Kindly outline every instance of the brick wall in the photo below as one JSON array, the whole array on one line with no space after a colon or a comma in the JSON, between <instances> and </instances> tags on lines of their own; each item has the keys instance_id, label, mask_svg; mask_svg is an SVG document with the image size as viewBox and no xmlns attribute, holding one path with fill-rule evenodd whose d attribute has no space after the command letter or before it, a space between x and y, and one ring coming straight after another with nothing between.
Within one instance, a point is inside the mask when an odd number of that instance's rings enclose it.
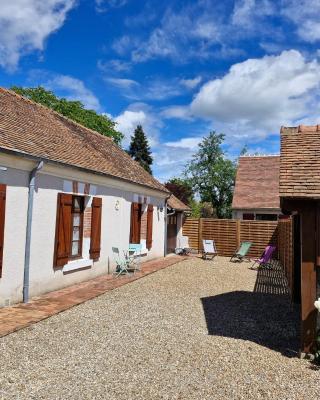
<instances>
[{"instance_id":1,"label":"brick wall","mask_svg":"<svg viewBox=\"0 0 320 400\"><path fill-rule=\"evenodd\" d=\"M141 222L141 230L140 239L145 240L146 240L147 236L147 207L142 206L145 208L143 209L142 207L143 213L142 211Z\"/></svg>"},{"instance_id":2,"label":"brick wall","mask_svg":"<svg viewBox=\"0 0 320 400\"><path fill-rule=\"evenodd\" d=\"M91 234L91 224L92 212L92 208L90 207L86 207L84 211L83 232L83 237L86 238L90 238Z\"/></svg>"}]
</instances>

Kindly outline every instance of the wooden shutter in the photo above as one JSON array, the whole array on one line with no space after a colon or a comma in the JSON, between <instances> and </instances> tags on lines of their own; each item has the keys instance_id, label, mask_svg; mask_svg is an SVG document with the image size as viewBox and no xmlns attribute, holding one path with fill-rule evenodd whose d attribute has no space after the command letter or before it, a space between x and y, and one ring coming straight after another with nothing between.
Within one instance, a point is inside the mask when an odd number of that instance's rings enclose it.
<instances>
[{"instance_id":1,"label":"wooden shutter","mask_svg":"<svg viewBox=\"0 0 320 400\"><path fill-rule=\"evenodd\" d=\"M5 216L5 212L6 192L6 185L0 184L0 278L2 274L3 250L4 238L4 235Z\"/></svg>"},{"instance_id":2,"label":"wooden shutter","mask_svg":"<svg viewBox=\"0 0 320 400\"><path fill-rule=\"evenodd\" d=\"M316 264L319 268L320 266L320 202L318 202L317 205L317 210L316 215L317 213L316 231L317 232L316 237Z\"/></svg>"},{"instance_id":3,"label":"wooden shutter","mask_svg":"<svg viewBox=\"0 0 320 400\"><path fill-rule=\"evenodd\" d=\"M102 205L102 198L94 197L92 200L92 210L91 229L90 252L90 258L95 260L100 257L101 245L101 227Z\"/></svg>"},{"instance_id":4,"label":"wooden shutter","mask_svg":"<svg viewBox=\"0 0 320 400\"><path fill-rule=\"evenodd\" d=\"M54 267L60 267L64 265L68 262L70 254L71 241L72 213L72 195L70 194L59 193L58 196L57 214L56 223L55 249L54 258Z\"/></svg>"},{"instance_id":5,"label":"wooden shutter","mask_svg":"<svg viewBox=\"0 0 320 400\"><path fill-rule=\"evenodd\" d=\"M149 251L152 247L152 238L153 220L153 205L148 205L147 214L147 233L146 246Z\"/></svg>"},{"instance_id":6,"label":"wooden shutter","mask_svg":"<svg viewBox=\"0 0 320 400\"><path fill-rule=\"evenodd\" d=\"M136 203L132 203L131 208L131 218L130 235L129 242L135 244L139 244L140 242L141 222L141 204Z\"/></svg>"}]
</instances>

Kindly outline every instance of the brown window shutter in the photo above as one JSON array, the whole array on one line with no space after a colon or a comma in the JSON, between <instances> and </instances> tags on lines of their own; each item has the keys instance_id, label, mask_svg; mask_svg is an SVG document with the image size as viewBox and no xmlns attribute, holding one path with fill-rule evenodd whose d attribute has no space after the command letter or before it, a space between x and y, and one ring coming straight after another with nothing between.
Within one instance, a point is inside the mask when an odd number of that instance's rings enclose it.
<instances>
[{"instance_id":1,"label":"brown window shutter","mask_svg":"<svg viewBox=\"0 0 320 400\"><path fill-rule=\"evenodd\" d=\"M55 249L54 258L54 267L60 267L64 265L68 262L70 253L71 239L71 229L72 223L71 219L72 213L72 194L59 193L58 196L57 214L56 223Z\"/></svg>"},{"instance_id":2,"label":"brown window shutter","mask_svg":"<svg viewBox=\"0 0 320 400\"><path fill-rule=\"evenodd\" d=\"M3 253L4 237L5 214L6 193L6 185L0 184L0 278L2 275Z\"/></svg>"},{"instance_id":3,"label":"brown window shutter","mask_svg":"<svg viewBox=\"0 0 320 400\"><path fill-rule=\"evenodd\" d=\"M102 198L94 197L92 200L92 210L91 229L90 252L90 258L95 260L100 257L101 245L101 227L102 205Z\"/></svg>"},{"instance_id":4,"label":"brown window shutter","mask_svg":"<svg viewBox=\"0 0 320 400\"><path fill-rule=\"evenodd\" d=\"M152 247L152 238L153 220L153 205L148 205L147 214L147 233L146 246L149 251Z\"/></svg>"},{"instance_id":5,"label":"brown window shutter","mask_svg":"<svg viewBox=\"0 0 320 400\"><path fill-rule=\"evenodd\" d=\"M141 223L141 211L142 207L141 204L136 203L132 203L131 208L131 218L130 235L129 242L134 244L138 244L140 243Z\"/></svg>"}]
</instances>

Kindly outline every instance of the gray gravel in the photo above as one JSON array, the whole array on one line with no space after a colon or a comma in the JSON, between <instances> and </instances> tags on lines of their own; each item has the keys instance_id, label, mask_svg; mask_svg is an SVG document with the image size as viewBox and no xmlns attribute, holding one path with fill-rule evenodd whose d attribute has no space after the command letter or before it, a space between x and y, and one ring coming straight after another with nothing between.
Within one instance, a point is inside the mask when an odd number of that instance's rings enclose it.
<instances>
[{"instance_id":1,"label":"gray gravel","mask_svg":"<svg viewBox=\"0 0 320 400\"><path fill-rule=\"evenodd\" d=\"M257 272L250 269L248 262L238 265L230 264L227 259L221 257L212 262L193 258L134 282L30 327L0 339L1 362L0 367L0 399L171 399L317 399L320 395L320 371L313 369L309 362L295 357L297 324L297 312L291 308L286 295L269 294L274 290L281 292L281 279L273 277L273 286L268 287L268 277L263 274L259 276L260 285L256 285Z\"/></svg>"}]
</instances>

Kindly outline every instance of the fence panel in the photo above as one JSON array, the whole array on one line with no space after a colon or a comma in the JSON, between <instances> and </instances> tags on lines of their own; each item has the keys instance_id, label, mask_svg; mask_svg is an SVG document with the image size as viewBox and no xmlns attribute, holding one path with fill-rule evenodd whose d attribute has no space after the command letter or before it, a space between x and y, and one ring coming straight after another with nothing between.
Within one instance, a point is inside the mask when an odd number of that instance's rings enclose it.
<instances>
[{"instance_id":1,"label":"fence panel","mask_svg":"<svg viewBox=\"0 0 320 400\"><path fill-rule=\"evenodd\" d=\"M249 241L253 243L248 254L249 257L259 257L265 249L267 245L274 245L278 248L278 221L254 221L240 220L240 235L241 241Z\"/></svg>"},{"instance_id":2,"label":"fence panel","mask_svg":"<svg viewBox=\"0 0 320 400\"><path fill-rule=\"evenodd\" d=\"M188 236L189 240L189 244L191 248L198 250L199 232L199 219L195 218L187 218L184 220L183 229L183 234L184 236Z\"/></svg>"},{"instance_id":3,"label":"fence panel","mask_svg":"<svg viewBox=\"0 0 320 400\"><path fill-rule=\"evenodd\" d=\"M199 235L201 239L200 247L202 250L202 239L214 239L217 249L219 255L226 256L230 256L234 253L238 246L237 239L237 220L215 219L202 219L202 230Z\"/></svg>"},{"instance_id":4,"label":"fence panel","mask_svg":"<svg viewBox=\"0 0 320 400\"><path fill-rule=\"evenodd\" d=\"M279 258L284 270L288 283L291 295L293 294L294 275L293 254L293 230L292 219L286 219L284 220L280 220L278 226L278 238Z\"/></svg>"},{"instance_id":5,"label":"fence panel","mask_svg":"<svg viewBox=\"0 0 320 400\"><path fill-rule=\"evenodd\" d=\"M262 253L267 245L272 244L278 247L278 222L274 221L253 221L233 220L219 219L203 218L199 219L193 218L186 218L183 227L183 235L188 236L190 246L198 251L202 251L202 239L213 239L216 243L218 254L225 256L232 256L242 241L251 241L253 244L248 255L250 257L259 257Z\"/></svg>"}]
</instances>

